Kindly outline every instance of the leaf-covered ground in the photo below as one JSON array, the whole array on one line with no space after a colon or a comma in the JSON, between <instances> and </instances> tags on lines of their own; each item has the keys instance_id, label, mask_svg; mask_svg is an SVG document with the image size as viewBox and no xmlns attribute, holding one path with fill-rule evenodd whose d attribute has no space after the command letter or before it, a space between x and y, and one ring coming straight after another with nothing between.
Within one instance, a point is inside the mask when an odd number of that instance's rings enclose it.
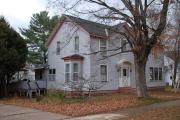
<instances>
[{"instance_id":1,"label":"leaf-covered ground","mask_svg":"<svg viewBox=\"0 0 180 120\"><path fill-rule=\"evenodd\" d=\"M137 106L142 105L150 104L154 103L161 102L167 99L175 99L180 94L173 94L169 93L167 94L163 92L152 92L151 95L153 96L160 97L160 99L158 98L151 98L147 99L141 98L137 98L136 96L132 95L112 94L111 95L95 96L90 99L86 99L72 98L64 98L60 95L55 94L53 95L49 95L45 97L36 99L31 99L15 97L10 99L0 100L0 103L6 104L10 104L22 106L29 107L51 112L59 113L71 116L79 116L91 114L100 113L113 112L111 111L119 110L125 108Z\"/></svg>"}]
</instances>

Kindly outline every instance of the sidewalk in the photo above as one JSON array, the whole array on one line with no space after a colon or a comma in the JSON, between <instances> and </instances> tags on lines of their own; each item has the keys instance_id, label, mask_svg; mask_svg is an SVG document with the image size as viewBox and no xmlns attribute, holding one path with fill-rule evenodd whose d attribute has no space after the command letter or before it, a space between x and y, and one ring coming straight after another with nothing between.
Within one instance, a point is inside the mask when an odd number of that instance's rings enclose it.
<instances>
[{"instance_id":1,"label":"sidewalk","mask_svg":"<svg viewBox=\"0 0 180 120\"><path fill-rule=\"evenodd\" d=\"M67 116L66 116L58 114L48 112L44 112L39 110L28 108L22 107L11 105L1 105L0 103L0 120L62 120L66 118L70 118Z\"/></svg>"}]
</instances>

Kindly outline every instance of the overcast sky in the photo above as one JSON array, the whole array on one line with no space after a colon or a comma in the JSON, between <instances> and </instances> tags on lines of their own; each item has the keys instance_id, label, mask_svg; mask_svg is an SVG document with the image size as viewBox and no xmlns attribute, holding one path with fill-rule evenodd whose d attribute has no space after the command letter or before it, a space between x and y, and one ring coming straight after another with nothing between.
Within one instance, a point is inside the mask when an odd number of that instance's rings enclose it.
<instances>
[{"instance_id":1,"label":"overcast sky","mask_svg":"<svg viewBox=\"0 0 180 120\"><path fill-rule=\"evenodd\" d=\"M0 15L3 15L5 17L12 27L13 27L17 30L19 29L17 28L27 27L29 24L30 19L33 13L37 13L41 11L46 10L47 0L0 0Z\"/></svg>"}]
</instances>

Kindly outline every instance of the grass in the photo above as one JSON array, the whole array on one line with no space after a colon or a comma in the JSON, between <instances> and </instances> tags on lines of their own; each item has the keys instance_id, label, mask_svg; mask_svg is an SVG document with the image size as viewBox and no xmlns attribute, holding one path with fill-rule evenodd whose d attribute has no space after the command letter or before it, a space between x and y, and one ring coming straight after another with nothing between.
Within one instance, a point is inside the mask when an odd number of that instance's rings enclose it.
<instances>
[{"instance_id":1,"label":"grass","mask_svg":"<svg viewBox=\"0 0 180 120\"><path fill-rule=\"evenodd\" d=\"M151 97L144 97L146 98L142 97L139 97L138 99L141 104L143 105L147 105L151 104L158 103L166 101L167 100L159 99L161 98Z\"/></svg>"}]
</instances>

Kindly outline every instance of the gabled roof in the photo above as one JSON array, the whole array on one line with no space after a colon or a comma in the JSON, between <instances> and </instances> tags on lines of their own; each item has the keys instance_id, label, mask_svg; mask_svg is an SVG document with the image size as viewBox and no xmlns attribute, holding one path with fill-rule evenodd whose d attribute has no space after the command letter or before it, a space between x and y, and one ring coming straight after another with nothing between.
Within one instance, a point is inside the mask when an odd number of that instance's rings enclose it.
<instances>
[{"instance_id":1,"label":"gabled roof","mask_svg":"<svg viewBox=\"0 0 180 120\"><path fill-rule=\"evenodd\" d=\"M60 28L62 24L63 24L65 20L68 20L68 22L72 22L76 24L82 28L90 34L90 36L95 37L104 38L104 39L108 38L107 33L106 35L106 31L105 29L111 29L111 28L115 29L119 28L118 29L122 26L123 26L123 23L121 23L115 26L110 26L94 22L79 18L68 15L62 15L62 16L57 24L54 28L52 32L50 34L45 44L46 47L50 44L52 40ZM108 31L110 35L111 33L113 32L108 30Z\"/></svg>"},{"instance_id":2,"label":"gabled roof","mask_svg":"<svg viewBox=\"0 0 180 120\"><path fill-rule=\"evenodd\" d=\"M179 53L179 58L178 63L180 64L180 49L179 52L177 51L169 51L165 52L165 55L170 58L174 61L176 58L175 57L175 53L178 53Z\"/></svg>"},{"instance_id":3,"label":"gabled roof","mask_svg":"<svg viewBox=\"0 0 180 120\"><path fill-rule=\"evenodd\" d=\"M110 27L110 26L94 22L79 18L67 15L65 15L79 25L89 33L92 35L104 36L105 38L107 36L105 30L105 29Z\"/></svg>"}]
</instances>

